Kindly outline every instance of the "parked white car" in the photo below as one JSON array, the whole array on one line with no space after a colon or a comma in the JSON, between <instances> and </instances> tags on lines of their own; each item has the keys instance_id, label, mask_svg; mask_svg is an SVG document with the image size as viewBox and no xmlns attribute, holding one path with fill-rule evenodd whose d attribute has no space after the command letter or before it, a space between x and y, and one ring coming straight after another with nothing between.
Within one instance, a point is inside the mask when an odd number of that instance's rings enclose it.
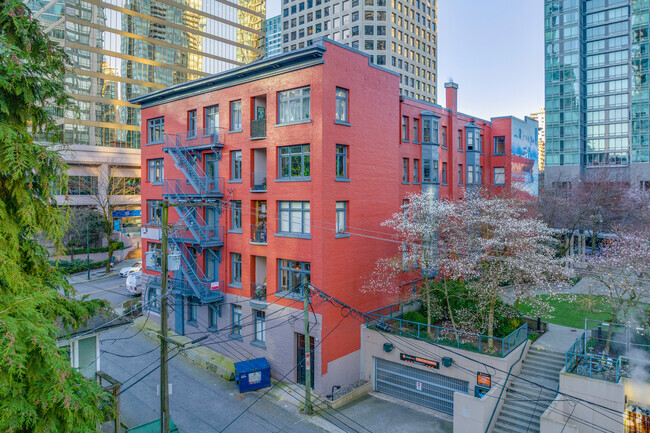
<instances>
[{"instance_id":1,"label":"parked white car","mask_svg":"<svg viewBox=\"0 0 650 433\"><path fill-rule=\"evenodd\" d=\"M126 281L126 290L128 294L133 295L138 295L142 294L145 290L146 284L149 280L150 276L141 272L142 271L136 271L138 272L133 272L128 275Z\"/></svg>"},{"instance_id":2,"label":"parked white car","mask_svg":"<svg viewBox=\"0 0 650 433\"><path fill-rule=\"evenodd\" d=\"M126 267L120 270L119 275L122 277L126 277L130 274L136 272L141 271L142 267L142 263L141 262L137 262L133 265L129 267Z\"/></svg>"}]
</instances>

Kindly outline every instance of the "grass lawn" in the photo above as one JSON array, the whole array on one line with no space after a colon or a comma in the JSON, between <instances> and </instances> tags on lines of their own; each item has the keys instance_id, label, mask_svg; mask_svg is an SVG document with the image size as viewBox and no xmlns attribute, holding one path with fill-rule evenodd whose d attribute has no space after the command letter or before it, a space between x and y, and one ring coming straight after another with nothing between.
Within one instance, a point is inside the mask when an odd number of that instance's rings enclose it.
<instances>
[{"instance_id":1,"label":"grass lawn","mask_svg":"<svg viewBox=\"0 0 650 433\"><path fill-rule=\"evenodd\" d=\"M606 313L595 313L590 311L586 304L588 300L596 302L596 308L599 310L610 311L601 300L604 297L593 295L566 295L560 294L549 300L549 295L539 295L535 297L547 302L555 309L551 314L553 318L542 316L543 320L554 324L576 328L584 328L584 321L585 317L598 320L607 321L610 319L610 315ZM525 315L530 315L531 308L529 303L525 299L520 302L519 310ZM575 300L571 301L571 296L575 296Z\"/></svg>"}]
</instances>

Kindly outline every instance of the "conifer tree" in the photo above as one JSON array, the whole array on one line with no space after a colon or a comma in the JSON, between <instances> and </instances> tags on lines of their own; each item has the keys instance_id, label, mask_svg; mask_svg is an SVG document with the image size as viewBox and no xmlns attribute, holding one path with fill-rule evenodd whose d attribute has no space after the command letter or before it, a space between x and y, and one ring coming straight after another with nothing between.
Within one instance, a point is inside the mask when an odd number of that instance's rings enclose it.
<instances>
[{"instance_id":1,"label":"conifer tree","mask_svg":"<svg viewBox=\"0 0 650 433\"><path fill-rule=\"evenodd\" d=\"M66 212L55 204L53 193L67 189L66 165L57 151L37 143L34 137L42 137L54 143L59 132L51 114L53 109L67 108L68 100L64 87L66 56L43 32L29 10L21 0L3 0L0 10L0 432L95 432L99 424L106 416L109 405L100 404L104 396L99 386L72 369L64 351L56 346L60 336L59 323L77 326L100 309L101 303L75 301L67 296L72 290L59 271L48 263L48 252L44 245L59 247L66 225Z\"/></svg>"}]
</instances>

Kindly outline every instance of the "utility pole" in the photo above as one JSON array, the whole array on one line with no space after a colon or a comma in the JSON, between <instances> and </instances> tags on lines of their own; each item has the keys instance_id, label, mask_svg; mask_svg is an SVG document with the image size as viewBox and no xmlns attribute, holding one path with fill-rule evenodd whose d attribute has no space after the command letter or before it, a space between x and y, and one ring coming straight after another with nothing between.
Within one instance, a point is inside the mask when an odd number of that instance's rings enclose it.
<instances>
[{"instance_id":1,"label":"utility pole","mask_svg":"<svg viewBox=\"0 0 650 433\"><path fill-rule=\"evenodd\" d=\"M304 304L304 317L305 333L304 337L305 341L305 402L304 413L310 415L312 414L311 392L311 352L309 330L309 291L310 287L305 276L303 278Z\"/></svg>"},{"instance_id":2,"label":"utility pole","mask_svg":"<svg viewBox=\"0 0 650 433\"><path fill-rule=\"evenodd\" d=\"M161 361L160 375L161 409L161 433L169 433L169 423L170 419L169 410L168 377L168 324L167 298L166 297L168 285L168 214L169 204L168 200L163 200L162 207L162 211L161 268Z\"/></svg>"},{"instance_id":3,"label":"utility pole","mask_svg":"<svg viewBox=\"0 0 650 433\"><path fill-rule=\"evenodd\" d=\"M89 224L87 220L86 240L87 244L87 279L90 280L90 268L89 249Z\"/></svg>"}]
</instances>

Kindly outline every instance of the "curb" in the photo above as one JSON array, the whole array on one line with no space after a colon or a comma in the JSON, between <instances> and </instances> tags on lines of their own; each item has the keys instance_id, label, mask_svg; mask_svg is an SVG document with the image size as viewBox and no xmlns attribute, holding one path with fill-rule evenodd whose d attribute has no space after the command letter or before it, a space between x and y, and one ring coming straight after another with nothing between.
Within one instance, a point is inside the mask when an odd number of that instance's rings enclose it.
<instances>
[{"instance_id":1,"label":"curb","mask_svg":"<svg viewBox=\"0 0 650 433\"><path fill-rule=\"evenodd\" d=\"M234 372L234 362L228 358L204 347L197 347L181 351L181 355L203 368L211 372L216 374L229 381L233 381L235 377ZM158 343L159 337L159 324L155 322L145 323L146 319L143 315L135 320L134 324L141 328L145 328L144 334ZM168 334L169 339L182 345L192 342L189 338L177 334L170 330Z\"/></svg>"},{"instance_id":2,"label":"curb","mask_svg":"<svg viewBox=\"0 0 650 433\"><path fill-rule=\"evenodd\" d=\"M83 281L73 281L71 280L73 279L69 277L75 277L78 275L83 275L84 273L75 274L71 276L66 276L66 278L70 284L77 284L86 282L90 282L111 278L119 275L117 271L112 271L108 274L107 274L97 277L92 277L91 275L91 279L83 279Z\"/></svg>"}]
</instances>

